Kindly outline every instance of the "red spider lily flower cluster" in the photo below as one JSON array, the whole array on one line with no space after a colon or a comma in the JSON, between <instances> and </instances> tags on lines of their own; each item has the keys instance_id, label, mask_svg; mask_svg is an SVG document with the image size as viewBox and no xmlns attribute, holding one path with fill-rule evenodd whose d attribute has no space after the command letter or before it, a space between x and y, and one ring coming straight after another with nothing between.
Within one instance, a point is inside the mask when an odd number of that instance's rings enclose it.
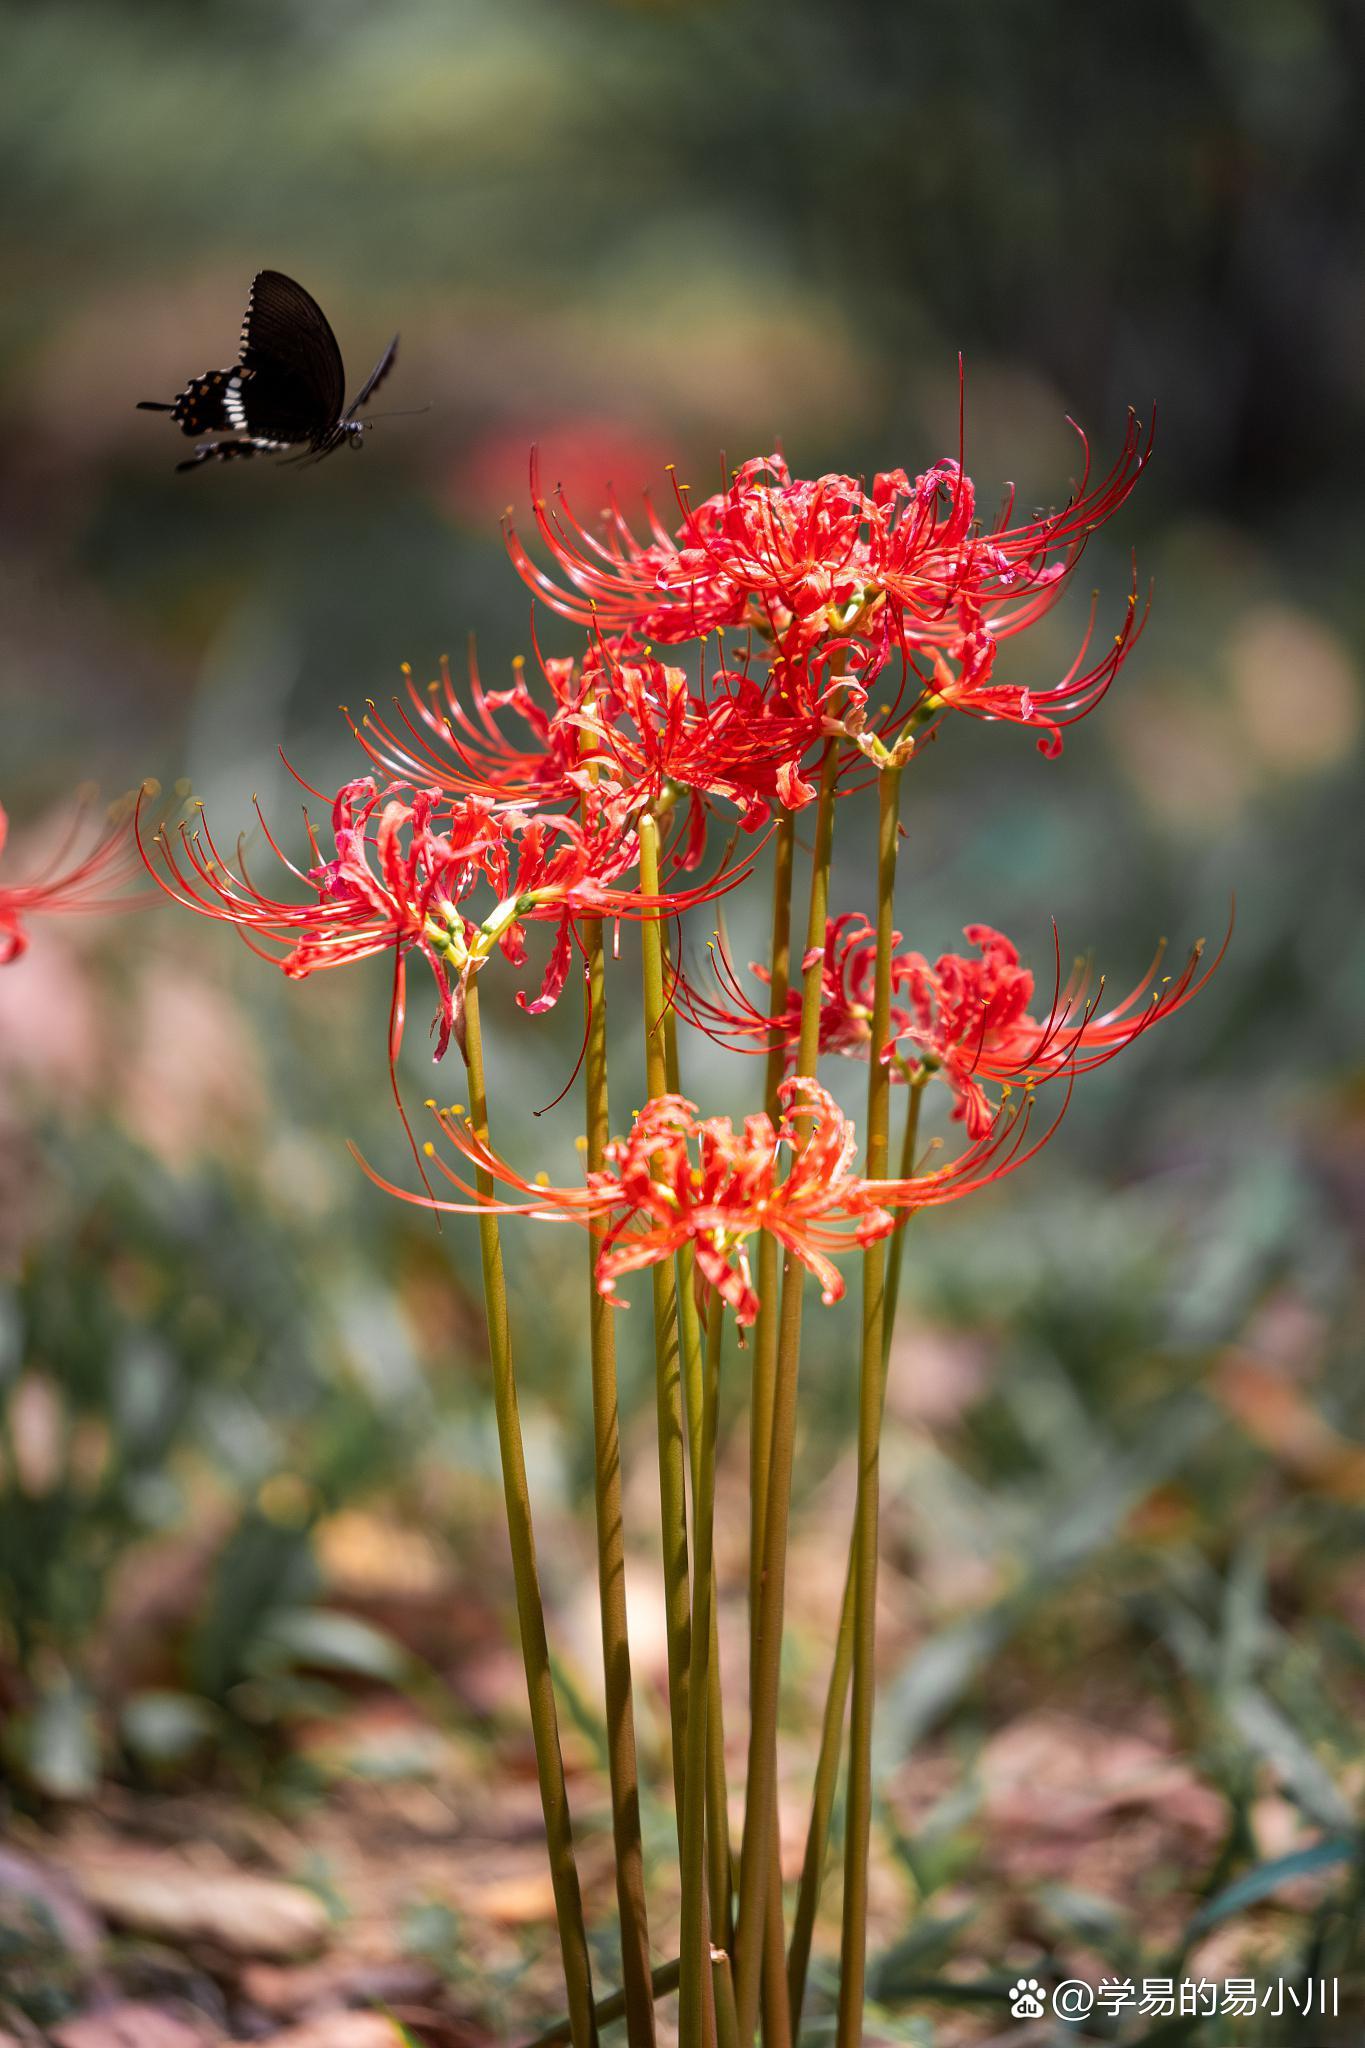
<instances>
[{"instance_id":1,"label":"red spider lily flower cluster","mask_svg":"<svg viewBox=\"0 0 1365 2048\"><path fill-rule=\"evenodd\" d=\"M66 834L39 873L23 883L0 883L0 966L12 964L26 951L29 941L25 926L29 917L130 908L139 900L120 893L136 872L137 858L127 809L115 814L83 855L74 857L84 833L87 806L79 806ZM8 834L8 816L0 805L0 855L4 850Z\"/></svg>"},{"instance_id":2,"label":"red spider lily flower cluster","mask_svg":"<svg viewBox=\"0 0 1365 2048\"><path fill-rule=\"evenodd\" d=\"M1110 1008L1086 969L1057 979L1049 1007L1011 940L984 923L966 927L968 951L927 959L892 929L901 772L949 710L1031 729L1046 754L1107 690L1143 626L1134 586L1118 631L1096 646L1094 610L1078 655L1061 679L1034 690L1003 675L1002 648L1057 603L1093 530L1126 501L1152 445L1132 417L1114 465L1095 479L1089 462L1061 511L984 520L961 454L912 472L794 478L779 454L747 461L703 503L677 486L678 522L633 529L614 500L596 532L531 477L535 530L553 565L539 568L509 525L512 560L539 599L586 634L576 654L516 666L507 688L442 677L348 721L369 767L330 798L330 825L296 866L260 822L290 881L283 899L259 886L241 850L225 861L201 818L143 851L165 889L196 912L237 925L248 944L296 978L382 953L393 957L389 1074L422 1187L403 1188L360 1161L374 1184L417 1207L479 1218L490 1349L533 1713L544 1712L543 1655L500 1257L491 1257L490 1217L569 1222L588 1232L592 1287L613 1304L629 1275L653 1268L665 1557L669 1558L669 1682L688 1677L681 1811L680 2037L703 2040L708 1989L706 1872L730 1844L714 1835L708 1717L716 1399L725 1307L741 1330L771 1316L757 1362L773 1411L753 1444L766 1498L755 1523L748 1779L733 1940L727 1937L737 2030L753 2035L764 1994L770 1839L775 1810L785 1536L803 1290L812 1275L829 1305L844 1296L839 1255L866 1252L859 1402L859 1486L845 1622L852 1646L841 2038L860 2007L867 1916L854 1888L868 1842L878 1497L875 1449L901 1245L883 1245L911 1213L981 1191L1031 1160L1057 1129L1077 1080L1187 1003L1209 977L1200 945L1175 977L1160 977L1161 951L1137 986ZM520 976L537 938L549 951L537 991L520 985L515 1000L536 1015L558 1002L579 951L585 963L586 1171L574 1186L522 1171L492 1145L474 976L496 957ZM642 950L649 1099L622 1137L607 1139L604 923L669 924L748 878L773 826L773 960L751 997L718 944L716 995L679 970L683 934L647 934ZM397 1082L409 958L424 959L437 987L436 1056L454 1039L468 1062L472 1111L437 1108L432 1142L417 1146ZM591 1318L604 1652L611 1717L629 1733L629 1657L607 1594L618 1515L615 1371L595 1301ZM772 1059L763 1112L707 1117L679 1088L669 1007L716 1040ZM877 925L858 912L827 916L837 797L867 782L878 775ZM626 1862L639 1787L613 1744L612 1798L624 1956L638 1959L646 2000L649 1939ZM810 1069L833 1053L868 1059L869 1148L860 1171L856 1129ZM709 1309L705 1370L668 1413L690 1279ZM800 839L792 814L817 800L805 955L787 977ZM917 1154L922 1099L934 1074L949 1088L957 1143ZM546 1822L566 1819L552 1703L535 1739ZM901 1175L887 1178L892 1079L902 1083ZM566 1983L581 1977L582 1927L564 1907ZM691 1484L672 1487L668 1434L693 1446ZM782 1299L758 1299L768 1263L750 1252L766 1232ZM823 1824L816 1806L806 1868L819 1872ZM678 1625L691 1598L691 1648Z\"/></svg>"},{"instance_id":3,"label":"red spider lily flower cluster","mask_svg":"<svg viewBox=\"0 0 1365 2048\"><path fill-rule=\"evenodd\" d=\"M498 949L514 968L526 964L526 926L547 923L555 931L539 994L517 1000L534 1015L554 1006L567 981L578 920L673 916L734 886L748 874L752 860L729 861L701 883L651 894L621 883L639 861L638 840L591 785L582 792L577 813L534 811L500 802L492 794L452 796L438 788L412 790L366 777L344 784L331 804L332 851L326 854L310 821L307 828L312 860L305 869L288 859L262 817L266 842L303 891L300 900L280 900L257 887L240 847L235 862L223 858L203 817L175 835L160 831L143 856L167 893L198 913L237 925L249 944L295 979L391 950L396 961L389 1050L396 1059L405 1013L405 962L414 950L426 960L437 985L439 1011L436 1056L442 1057L458 1024L465 978ZM687 861L686 847L670 851L668 879Z\"/></svg>"},{"instance_id":4,"label":"red spider lily flower cluster","mask_svg":"<svg viewBox=\"0 0 1365 2048\"><path fill-rule=\"evenodd\" d=\"M904 1179L867 1181L855 1172L856 1129L823 1087L807 1077L792 1077L780 1087L782 1114L776 1126L766 1114L749 1115L738 1132L729 1118L701 1118L694 1103L676 1094L651 1099L625 1138L607 1144L603 1164L578 1187L554 1187L521 1175L453 1111L435 1110L442 1133L461 1160L515 1193L512 1197L485 1196L429 1143L423 1148L459 1198L413 1194L364 1167L374 1182L405 1201L458 1214L487 1212L578 1222L599 1232L596 1284L602 1296L614 1297L619 1279L692 1246L699 1278L726 1300L741 1327L753 1324L759 1311L746 1244L765 1229L818 1278L827 1305L841 1299L845 1286L832 1257L890 1234L899 1213L953 1201L1000 1178L1034 1155L1051 1131L1028 1143L1029 1109L1003 1112L986 1138L943 1167Z\"/></svg>"},{"instance_id":5,"label":"red spider lily flower cluster","mask_svg":"<svg viewBox=\"0 0 1365 2048\"><path fill-rule=\"evenodd\" d=\"M453 794L494 794L516 804L574 803L590 787L606 799L623 830L646 807L665 814L682 800L687 804L689 865L700 861L706 815L721 801L732 806L744 831L760 829L778 807L797 810L816 794L802 766L829 734L847 729L849 712L832 713L831 700L861 693L855 679L829 674L839 649L827 649L803 671L803 691L787 688L779 674L759 676L743 655L696 678L628 635L590 641L582 661L539 658L548 710L529 686L521 662L508 689L488 690L472 657L466 690L457 688L445 663L439 680L423 692L409 675L389 717L372 704L352 729L373 763L386 775ZM505 729L503 718L518 721L521 731Z\"/></svg>"},{"instance_id":6,"label":"red spider lily flower cluster","mask_svg":"<svg viewBox=\"0 0 1365 2048\"><path fill-rule=\"evenodd\" d=\"M996 1111L985 1091L985 1081L1010 1086L1089 1071L1107 1062L1161 1020L1177 1012L1201 989L1220 963L1228 941L1201 974L1204 941L1196 943L1179 974L1158 983L1164 941L1142 979L1119 1003L1100 1011L1088 967L1078 967L1064 987L1059 983L1046 1019L1031 1015L1036 983L1012 941L987 925L970 925L963 932L978 958L948 952L932 964L917 952L897 956L892 966L893 984L907 999L910 1016L901 1011L892 1045L903 1048L907 1066L941 1073L955 1095L954 1116L965 1123L969 1136L977 1139L989 1129Z\"/></svg>"},{"instance_id":7,"label":"red spider lily flower cluster","mask_svg":"<svg viewBox=\"0 0 1365 2048\"><path fill-rule=\"evenodd\" d=\"M1101 1012L1089 968L1079 965L1064 985L1058 972L1051 1007L1043 1019L1031 1015L1036 982L1011 939L986 925L970 925L963 933L980 957L944 953L932 965L920 952L895 952L891 962L891 1036L881 1052L898 1081L920 1072L940 1074L955 1095L954 1113L974 1141L990 1132L1000 1107L986 1093L987 1082L1007 1089L1089 1071L1108 1061L1157 1023L1183 1007L1218 968L1227 944L1200 973L1205 943L1199 940L1178 975L1158 982L1164 941L1143 977L1122 1001ZM870 1055L876 935L865 917L853 913L830 920L823 956L819 1051L866 1059ZM686 975L680 979L678 1007L694 1024L722 1043L756 1053L783 1045L789 1066L795 1064L800 1035L801 995L792 989L780 1019L763 1012L747 995L722 947L712 949L723 998L705 996ZM751 962L754 979L768 983L768 969Z\"/></svg>"},{"instance_id":8,"label":"red spider lily flower cluster","mask_svg":"<svg viewBox=\"0 0 1365 2048\"><path fill-rule=\"evenodd\" d=\"M1044 752L1059 750L1061 728L1084 715L1106 691L1141 626L1135 587L1111 643L1091 659L1094 617L1071 669L1055 684L1039 689L1001 680L994 674L1000 642L1033 623L1056 602L1091 533L1123 503L1146 463L1152 439L1132 416L1118 455L1107 474L1092 483L1089 447L1082 433L1083 471L1070 500L1060 511L1017 522L1011 493L993 526L979 520L975 488L959 460L943 459L912 479L904 469L878 474L870 492L847 475L794 480L780 455L752 459L735 471L727 488L698 504L675 485L681 523L671 533L648 506L649 539L637 536L614 499L601 534L586 528L563 497L547 501L533 458L531 480L533 521L558 576L536 565L514 527L507 527L511 556L527 584L555 611L596 631L674 644L737 628L748 629L772 646L775 675L798 690L813 656L840 642L857 712L874 677L898 651L916 685L914 708L921 722L945 708L1036 727Z\"/></svg>"},{"instance_id":9,"label":"red spider lily flower cluster","mask_svg":"<svg viewBox=\"0 0 1365 2048\"><path fill-rule=\"evenodd\" d=\"M818 958L823 958L819 1052L865 1058L870 1045L877 934L862 913L845 913L829 920L823 952L805 956L801 964L803 972ZM722 987L722 1000L705 995L686 974L680 976L677 1000L680 1013L719 1042L747 1051L765 1053L779 1044L785 1048L788 1066L794 1066L799 1045L802 1000L799 986L789 989L783 1014L776 1018L758 1008L746 992L722 943L711 948L714 969ZM910 1022L909 1013L893 1005L892 1024L897 1033ZM752 961L749 970L762 985L771 983L768 967ZM901 934L893 934L893 945L900 944Z\"/></svg>"},{"instance_id":10,"label":"red spider lily flower cluster","mask_svg":"<svg viewBox=\"0 0 1365 2048\"><path fill-rule=\"evenodd\" d=\"M1152 445L1132 417L1108 474L1093 480L1085 436L1082 477L1062 510L1020 521L1010 496L993 524L983 521L960 455L911 472L794 479L780 455L752 459L701 505L678 486L679 525L670 532L652 511L642 540L613 501L600 535L543 496L532 460L533 514L558 576L536 567L513 529L508 542L520 573L552 608L590 630L578 658L535 656L539 679L518 663L507 688L488 688L472 659L467 684L407 682L388 713L371 704L351 726L372 768L331 797L329 843L308 824L309 857L295 866L262 821L267 844L292 877L287 897L259 887L241 851L226 861L202 819L144 853L166 889L199 913L235 923L249 943L295 978L385 952L394 958L389 1053L395 1063L406 1011L406 961L420 954L437 987L436 1057L459 1032L467 979L497 952L516 971L526 967L532 927L548 926L548 954L537 991L516 994L532 1015L551 1009L565 989L584 920L673 919L744 881L771 818L815 799L814 758L834 742L839 766L908 760L924 727L948 708L1035 727L1047 752L1104 691L1140 628L1135 591L1108 650L1092 661L1089 636L1065 677L1033 692L998 677L999 648L1054 604L1092 531L1126 500ZM1034 985L1007 939L973 926L981 960L895 953L889 1044L875 1049L903 1081L922 1069L946 1076L972 1146L994 1144L1001 1118L985 1091L1097 1065L1194 993L1194 965L1145 1006L1150 979L1102 1017L1073 981L1041 1022L1030 1013ZM863 916L831 921L823 949L820 1051L866 1055L871 1047L876 935ZM722 1000L679 981L679 1010L713 1035L758 1052L784 1041L795 1064L800 995L773 1019L746 996L721 951ZM728 1125L695 1125L677 1108L640 1132L662 1186L664 1132L693 1136L731 1194L746 1182ZM648 1232L638 1203L616 1234L652 1246L692 1208L676 1194ZM648 811L662 832L660 882L647 893L640 884L640 819ZM728 811L733 834L711 872L701 877L712 815ZM901 687L870 716L870 688L899 654ZM792 1147L784 1129L744 1129L774 1163ZM698 1252L703 1270L729 1261L713 1235ZM729 1264L729 1299L749 1305L748 1282ZM829 1167L830 1154L806 1135L800 1157ZM830 1128L807 1105L799 1114L817 1131Z\"/></svg>"}]
</instances>

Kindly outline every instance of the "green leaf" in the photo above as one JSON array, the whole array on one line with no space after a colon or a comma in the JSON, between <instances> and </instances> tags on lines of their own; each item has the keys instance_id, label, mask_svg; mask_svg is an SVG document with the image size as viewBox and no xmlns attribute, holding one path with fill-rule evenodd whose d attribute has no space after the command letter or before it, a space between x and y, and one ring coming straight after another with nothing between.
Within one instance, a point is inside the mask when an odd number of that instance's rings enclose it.
<instances>
[{"instance_id":1,"label":"green leaf","mask_svg":"<svg viewBox=\"0 0 1365 2048\"><path fill-rule=\"evenodd\" d=\"M959 1933L975 1919L977 1909L972 1907L953 1915L921 1915L902 1938L870 1962L868 1969L868 1994L877 2001L894 2001L906 1995L905 1986L918 1980L946 1959Z\"/></svg>"},{"instance_id":2,"label":"green leaf","mask_svg":"<svg viewBox=\"0 0 1365 2048\"><path fill-rule=\"evenodd\" d=\"M1311 1747L1282 1711L1258 1688L1247 1686L1238 1690L1228 1702L1229 1718L1243 1739L1274 1768L1288 1796L1316 1821L1336 1833L1352 1825L1352 1809Z\"/></svg>"},{"instance_id":3,"label":"green leaf","mask_svg":"<svg viewBox=\"0 0 1365 2048\"><path fill-rule=\"evenodd\" d=\"M1193 1936L1271 1895L1287 1882L1356 1858L1363 1852L1361 1839L1352 1835L1327 1836L1308 1847L1265 1862L1247 1872L1208 1901L1190 1923L1189 1934Z\"/></svg>"},{"instance_id":4,"label":"green leaf","mask_svg":"<svg viewBox=\"0 0 1365 2048\"><path fill-rule=\"evenodd\" d=\"M251 1661L259 1671L277 1670L290 1665L397 1685L404 1685L412 1670L408 1654L391 1638L359 1617L323 1608L278 1609L266 1621Z\"/></svg>"},{"instance_id":5,"label":"green leaf","mask_svg":"<svg viewBox=\"0 0 1365 2048\"><path fill-rule=\"evenodd\" d=\"M74 1681L65 1678L41 1699L21 1726L19 1740L25 1772L30 1782L50 1798L72 1801L89 1797L98 1786L100 1755L98 1731L92 1701Z\"/></svg>"},{"instance_id":6,"label":"green leaf","mask_svg":"<svg viewBox=\"0 0 1365 2048\"><path fill-rule=\"evenodd\" d=\"M215 1733L221 1717L211 1703L184 1692L148 1690L129 1696L120 1715L120 1732L127 1747L140 1759L152 1765L175 1765L188 1759Z\"/></svg>"}]
</instances>

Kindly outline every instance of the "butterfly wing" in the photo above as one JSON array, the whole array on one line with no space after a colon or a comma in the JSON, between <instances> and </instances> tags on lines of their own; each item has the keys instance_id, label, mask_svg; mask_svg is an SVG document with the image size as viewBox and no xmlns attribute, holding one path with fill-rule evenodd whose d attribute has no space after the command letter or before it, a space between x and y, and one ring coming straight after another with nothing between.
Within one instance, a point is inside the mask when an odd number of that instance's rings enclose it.
<instances>
[{"instance_id":1,"label":"butterfly wing","mask_svg":"<svg viewBox=\"0 0 1365 2048\"><path fill-rule=\"evenodd\" d=\"M348 409L346 415L347 420L353 419L386 378L393 366L398 352L399 338L396 334Z\"/></svg>"},{"instance_id":2,"label":"butterfly wing","mask_svg":"<svg viewBox=\"0 0 1365 2048\"><path fill-rule=\"evenodd\" d=\"M228 419L224 424L262 436L292 443L320 440L338 423L345 397L344 367L335 335L315 299L298 283L278 271L264 270L253 279L243 324L240 351L240 393L233 393L243 417Z\"/></svg>"},{"instance_id":3,"label":"butterfly wing","mask_svg":"<svg viewBox=\"0 0 1365 2048\"><path fill-rule=\"evenodd\" d=\"M169 412L183 433L188 436L217 431L229 431L241 425L238 415L241 411L241 370L236 367L205 373L193 379L172 403L138 401L138 409Z\"/></svg>"}]
</instances>

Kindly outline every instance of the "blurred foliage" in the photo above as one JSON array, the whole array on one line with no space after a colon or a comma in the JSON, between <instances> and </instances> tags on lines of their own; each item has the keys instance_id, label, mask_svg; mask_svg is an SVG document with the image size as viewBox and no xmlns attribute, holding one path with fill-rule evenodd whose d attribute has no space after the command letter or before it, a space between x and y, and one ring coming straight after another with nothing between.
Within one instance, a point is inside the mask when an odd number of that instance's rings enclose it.
<instances>
[{"instance_id":1,"label":"blurred foliage","mask_svg":"<svg viewBox=\"0 0 1365 2048\"><path fill-rule=\"evenodd\" d=\"M1156 0L1132 17L1074 0L948 5L503 0L6 6L3 10L0 369L0 795L24 836L76 783L186 777L229 842L257 794L291 848L297 773L324 790L354 768L337 700L358 704L476 635L487 675L528 647L527 603L496 533L534 442L585 511L613 479L628 505L676 459L694 484L780 438L797 471L916 466L957 445L956 355L967 358L967 458L986 495L1012 475L1026 505L1060 496L1077 459L1069 412L1104 459L1129 404L1158 407L1157 460L1086 566L1111 613L1122 603L1130 544L1156 587L1152 625L1107 703L1049 764L1006 729L950 729L907 779L901 924L931 954L983 918L1049 961L1052 925L1126 989L1163 931L1177 948L1237 917L1229 958L1199 1002L1082 1088L1063 1133L1027 1180L914 1227L888 1438L888 1552L904 1614L881 1728L882 1844L904 1887L873 1974L889 2040L952 2024L962 1957L1049 1968L1097 1951L1126 1969L1187 1950L1251 1901L1262 1955L1287 1968L1344 1968L1359 1919L1361 1400L1362 1085L1361 430L1365 404L1364 25L1349 0ZM472 1239L386 1202L342 1149L411 1172L382 1073L386 968L289 988L219 932L163 905L125 923L46 930L0 985L0 1597L0 1680L23 1797L82 1795L102 1769L139 1781L279 1783L299 1730L366 1685L422 1686L423 1653L338 1592L322 1538L356 1504L502 1572ZM395 326L404 340L388 403L433 410L379 423L361 462L175 477L176 437L132 408L231 353L249 275L265 263L299 274L333 315L355 385ZM1002 1869L976 1774L993 1734L1049 1703L1101 1722L1162 1725L1223 1806L1219 1837L1134 1846L1126 1880ZM587 1387L576 1365L582 1245L574 1233L508 1231L533 1481L551 1519L585 1497ZM496 1118L509 1152L572 1173L576 1108L516 1119L556 1097L577 1056L577 1020L527 1021L489 976ZM841 1533L853 1391L843 1324L812 1317L802 1461L812 1516ZM623 1319L633 1540L652 1544L642 1316ZM708 1046L685 1047L687 1086L742 1109L752 1075ZM1047 675L1068 661L1086 604L1083 592L1011 659ZM848 817L834 906L863 908L868 822ZM823 1682L816 1608L789 1673L795 1721ZM552 1604L571 1610L582 1557L567 1537L545 1551ZM738 959L762 950L761 891L726 908ZM639 1053L623 1031L612 1061L618 1116L640 1099ZM902 1790L947 1745L956 1785L934 1806ZM414 1101L431 1087L415 1002L404 1071ZM625 937L616 1015L629 1016L636 956ZM1318 1858L1312 1898L1277 1861ZM738 1459L743 1386L726 1389Z\"/></svg>"},{"instance_id":2,"label":"blurred foliage","mask_svg":"<svg viewBox=\"0 0 1365 2048\"><path fill-rule=\"evenodd\" d=\"M407 1660L357 1620L309 1610L317 1586L308 1533L320 1515L392 1478L404 1439L347 1368L336 1329L304 1283L298 1245L265 1222L254 1188L214 1171L176 1180L117 1133L86 1126L78 1183L0 1304L7 1345L0 1367L0 1567L0 1661L29 1680L6 1734L10 1760L34 1788L64 1799L92 1791L107 1757L96 1712L102 1695L105 1739L118 1738L125 1760L157 1770L200 1760L211 1737L251 1741L325 1698L316 1677L331 1670L402 1680Z\"/></svg>"}]
</instances>

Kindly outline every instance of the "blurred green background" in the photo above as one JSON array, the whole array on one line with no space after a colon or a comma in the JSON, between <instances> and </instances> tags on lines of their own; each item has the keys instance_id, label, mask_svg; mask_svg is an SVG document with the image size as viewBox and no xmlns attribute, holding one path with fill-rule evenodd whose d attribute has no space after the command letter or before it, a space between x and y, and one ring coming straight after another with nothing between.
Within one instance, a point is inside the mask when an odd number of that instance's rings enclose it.
<instances>
[{"instance_id":1,"label":"blurred green background","mask_svg":"<svg viewBox=\"0 0 1365 2048\"><path fill-rule=\"evenodd\" d=\"M477 639L486 677L529 648L528 598L503 554L498 517L525 504L529 446L580 508L690 479L780 444L797 473L921 466L956 447L957 352L967 360L968 462L987 502L1008 477L1027 507L1065 495L1081 420L1103 462L1132 406L1159 415L1155 461L1051 622L1007 650L1010 677L1048 681L1071 657L1092 582L1117 618L1133 551L1156 592L1151 626L1107 701L1051 764L1014 728L959 725L908 776L900 925L930 954L978 918L1049 961L1052 920L1126 989L1163 933L1179 949L1238 915L1227 963L1196 1005L1082 1088L1061 1137L1024 1180L915 1229L891 1396L878 1986L891 2038L984 2040L987 2021L942 1988L960 1970L1149 1964L1230 1925L1223 1887L1269 1868L1231 1923L1268 1968L1343 1968L1356 1924L1363 1684L1361 1302L1351 1263L1362 1211L1362 417L1365 413L1364 16L1345 0L1155 0L1137 12L1063 0L618 4L54 3L1 11L0 726L11 879L76 784L186 779L228 841L260 800L287 840L298 795L276 752L325 789L355 770L339 713ZM0 985L0 1690L13 1801L37 1812L95 1799L101 1783L305 1798L334 1783L319 1734L392 1686L417 1716L520 1739L500 1598L505 1590L471 1244L371 1190L345 1156L347 1137L401 1174L405 1157L382 1073L386 967L287 986L222 931L162 905L133 919L45 927ZM180 438L133 406L231 358L249 277L267 264L299 276L334 320L354 389L395 328L403 348L383 403L432 410L378 424L360 460L173 474ZM590 1778L596 1679L584 1613L587 1388L578 1353L581 1242L514 1237L526 1418ZM1139 1828L1119 1796L1095 1824L1109 1857L1028 1852L1047 1816L1001 1818L1010 1741L1072 1759L1116 1728L1215 1799L1199 1826ZM852 1404L846 1323L815 1323L801 1458L810 1525L791 1672L795 1731L823 1684L827 1555L846 1546ZM528 1022L487 978L506 1149L571 1175L576 1108L529 1123L569 1075L578 1021ZM625 1340L631 1541L650 1560L649 1404L634 1313ZM755 1077L703 1047L687 1077L739 1112ZM868 822L847 822L834 907L866 904ZM415 1100L431 1087L418 981L404 1068ZM642 1608L642 1712L658 1740L658 1645ZM762 894L731 906L737 955L758 951ZM1275 1858L1317 1847L1323 1868L1283 1894ZM623 1038L616 1105L639 1100L639 1064ZM742 1476L742 1373L734 1373L733 1493ZM573 631L542 617L547 650L573 651Z\"/></svg>"}]
</instances>

